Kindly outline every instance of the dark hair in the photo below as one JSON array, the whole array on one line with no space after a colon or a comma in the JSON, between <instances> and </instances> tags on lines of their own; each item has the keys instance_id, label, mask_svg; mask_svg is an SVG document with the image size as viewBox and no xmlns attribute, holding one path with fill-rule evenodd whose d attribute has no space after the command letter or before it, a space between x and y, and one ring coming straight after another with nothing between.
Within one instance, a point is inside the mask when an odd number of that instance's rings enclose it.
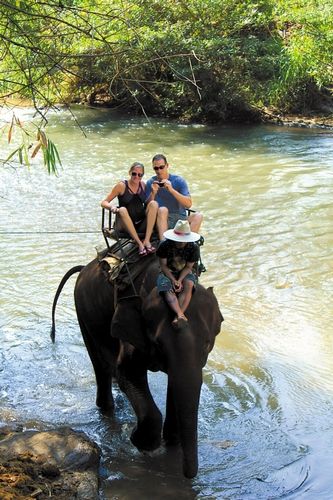
<instances>
[{"instance_id":1,"label":"dark hair","mask_svg":"<svg viewBox=\"0 0 333 500\"><path fill-rule=\"evenodd\" d=\"M131 173L135 167L138 167L142 169L142 170L144 174L144 165L142 163L135 161L137 162L134 162L131 166L129 170L129 173Z\"/></svg>"},{"instance_id":2,"label":"dark hair","mask_svg":"<svg viewBox=\"0 0 333 500\"><path fill-rule=\"evenodd\" d=\"M167 164L168 163L166 157L162 154L157 154L153 157L152 162L162 160Z\"/></svg>"}]
</instances>

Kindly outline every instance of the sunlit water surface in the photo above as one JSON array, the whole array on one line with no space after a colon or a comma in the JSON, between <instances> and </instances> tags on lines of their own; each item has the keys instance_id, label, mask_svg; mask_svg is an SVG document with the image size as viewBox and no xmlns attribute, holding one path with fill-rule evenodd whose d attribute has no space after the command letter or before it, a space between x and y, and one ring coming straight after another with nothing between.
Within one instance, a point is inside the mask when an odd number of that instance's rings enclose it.
<instances>
[{"instance_id":1,"label":"sunlit water surface","mask_svg":"<svg viewBox=\"0 0 333 500\"><path fill-rule=\"evenodd\" d=\"M85 432L100 445L103 453L101 498L112 499L180 498L239 499L331 499L333 495L333 396L332 231L333 137L332 132L262 126L242 127L213 127L177 124L164 121L120 118L105 110L77 110L76 115L85 133L86 139L69 114L60 112L50 118L49 134L61 152L63 167L58 177L49 177L37 162L31 169L0 167L0 234L1 270L0 293L0 422L23 422L28 429L66 425ZM62 277L72 265L85 264L95 256L95 246L104 247L100 230L100 201L116 181L125 177L129 164L138 159L147 165L146 179L152 174L150 159L157 151L166 154L171 165L170 171L183 175L189 182L195 206L205 214L202 232L205 238L202 254L207 270L201 277L202 284L213 286L226 321L205 369L199 416L199 473L192 482L181 476L179 452L162 449L150 454L141 454L130 443L129 436L134 423L132 410L123 394L115 387L117 409L114 418L105 418L96 410L94 374L78 328L73 303L74 276L66 285L58 302L56 344L52 345L49 337L53 296ZM150 374L152 390L160 409L164 411L166 377L162 374Z\"/></svg>"}]
</instances>

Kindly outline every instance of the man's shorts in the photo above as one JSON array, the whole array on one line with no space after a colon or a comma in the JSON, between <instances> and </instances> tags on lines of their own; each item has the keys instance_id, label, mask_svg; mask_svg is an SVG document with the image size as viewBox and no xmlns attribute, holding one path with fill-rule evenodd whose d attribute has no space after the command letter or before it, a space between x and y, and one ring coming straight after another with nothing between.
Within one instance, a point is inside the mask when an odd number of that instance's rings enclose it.
<instances>
[{"instance_id":1,"label":"man's shorts","mask_svg":"<svg viewBox=\"0 0 333 500\"><path fill-rule=\"evenodd\" d=\"M173 286L171 281L167 276L162 273L159 273L157 280L157 289L159 293L173 291ZM194 285L193 289L194 291L196 284L197 286L198 279L195 273L188 273L183 280L183 282L187 280L193 281Z\"/></svg>"},{"instance_id":2,"label":"man's shorts","mask_svg":"<svg viewBox=\"0 0 333 500\"><path fill-rule=\"evenodd\" d=\"M168 229L173 229L175 226L178 220L187 220L187 216L185 215L181 215L178 213L169 213L168 216Z\"/></svg>"}]
</instances>

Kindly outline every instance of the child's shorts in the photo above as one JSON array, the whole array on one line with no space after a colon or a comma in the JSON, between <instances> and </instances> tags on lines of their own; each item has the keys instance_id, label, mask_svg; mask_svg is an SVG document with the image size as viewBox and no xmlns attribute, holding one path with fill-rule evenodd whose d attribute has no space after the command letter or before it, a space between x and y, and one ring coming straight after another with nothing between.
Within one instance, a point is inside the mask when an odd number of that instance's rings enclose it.
<instances>
[{"instance_id":1,"label":"child's shorts","mask_svg":"<svg viewBox=\"0 0 333 500\"><path fill-rule=\"evenodd\" d=\"M173 290L173 286L171 281L167 276L162 273L161 272L158 276L157 281L157 289L159 293L167 292ZM193 282L194 284L194 290L198 280L196 274L192 273L188 273L185 277L183 281L189 280Z\"/></svg>"}]
</instances>

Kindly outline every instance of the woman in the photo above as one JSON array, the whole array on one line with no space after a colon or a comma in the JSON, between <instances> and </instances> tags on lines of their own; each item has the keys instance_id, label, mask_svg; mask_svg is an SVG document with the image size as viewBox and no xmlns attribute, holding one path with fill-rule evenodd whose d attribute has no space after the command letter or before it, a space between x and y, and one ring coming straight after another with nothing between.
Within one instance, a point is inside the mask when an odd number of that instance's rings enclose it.
<instances>
[{"instance_id":1,"label":"woman","mask_svg":"<svg viewBox=\"0 0 333 500\"><path fill-rule=\"evenodd\" d=\"M139 255L143 256L157 251L151 244L150 240L157 217L158 205L156 201L151 201L145 207L145 184L142 180L144 173L144 167L142 163L138 162L134 162L131 166L129 172L129 179L121 181L114 186L112 190L105 199L101 202L101 206L117 214L116 225L116 230L126 230L139 247ZM119 207L110 203L116 198L118 198ZM142 242L140 239L138 233L146 233Z\"/></svg>"}]
</instances>

